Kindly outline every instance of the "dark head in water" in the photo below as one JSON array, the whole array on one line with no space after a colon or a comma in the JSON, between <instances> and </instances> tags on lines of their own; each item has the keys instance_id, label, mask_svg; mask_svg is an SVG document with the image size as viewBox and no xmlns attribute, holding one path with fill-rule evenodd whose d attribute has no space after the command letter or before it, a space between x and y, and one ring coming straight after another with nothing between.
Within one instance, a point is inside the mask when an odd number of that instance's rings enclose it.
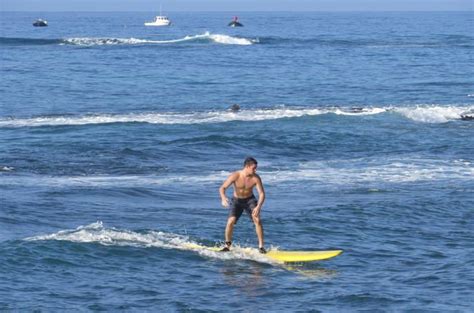
<instances>
[{"instance_id":1,"label":"dark head in water","mask_svg":"<svg viewBox=\"0 0 474 313\"><path fill-rule=\"evenodd\" d=\"M474 114L470 115L466 114L464 114L460 116L461 120L465 120L466 121L470 120L474 120Z\"/></svg>"},{"instance_id":2,"label":"dark head in water","mask_svg":"<svg viewBox=\"0 0 474 313\"><path fill-rule=\"evenodd\" d=\"M236 112L240 111L241 107L240 109L240 105L236 104L233 104L229 109L231 110L229 111Z\"/></svg>"},{"instance_id":3,"label":"dark head in water","mask_svg":"<svg viewBox=\"0 0 474 313\"><path fill-rule=\"evenodd\" d=\"M243 23L242 25L239 21L238 23L238 17L236 16L235 15L233 19L228 25L228 26L233 27L243 27Z\"/></svg>"}]
</instances>

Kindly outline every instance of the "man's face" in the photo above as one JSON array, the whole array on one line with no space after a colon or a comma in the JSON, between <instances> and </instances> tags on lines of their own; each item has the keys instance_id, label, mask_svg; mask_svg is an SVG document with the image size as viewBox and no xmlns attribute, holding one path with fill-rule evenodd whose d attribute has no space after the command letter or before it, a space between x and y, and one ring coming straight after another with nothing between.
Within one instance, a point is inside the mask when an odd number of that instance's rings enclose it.
<instances>
[{"instance_id":1,"label":"man's face","mask_svg":"<svg viewBox=\"0 0 474 313\"><path fill-rule=\"evenodd\" d=\"M247 170L249 174L256 174L257 169L257 165L256 164L252 164L247 166Z\"/></svg>"}]
</instances>

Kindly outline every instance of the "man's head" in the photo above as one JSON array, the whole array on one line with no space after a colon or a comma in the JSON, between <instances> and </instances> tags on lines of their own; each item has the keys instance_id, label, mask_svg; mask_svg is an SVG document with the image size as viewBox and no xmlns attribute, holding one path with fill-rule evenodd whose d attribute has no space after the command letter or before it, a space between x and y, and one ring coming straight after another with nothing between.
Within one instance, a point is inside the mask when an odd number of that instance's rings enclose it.
<instances>
[{"instance_id":1,"label":"man's head","mask_svg":"<svg viewBox=\"0 0 474 313\"><path fill-rule=\"evenodd\" d=\"M244 162L244 169L248 171L249 173L254 174L255 174L257 169L257 165L258 163L256 159L252 157L247 157Z\"/></svg>"}]
</instances>

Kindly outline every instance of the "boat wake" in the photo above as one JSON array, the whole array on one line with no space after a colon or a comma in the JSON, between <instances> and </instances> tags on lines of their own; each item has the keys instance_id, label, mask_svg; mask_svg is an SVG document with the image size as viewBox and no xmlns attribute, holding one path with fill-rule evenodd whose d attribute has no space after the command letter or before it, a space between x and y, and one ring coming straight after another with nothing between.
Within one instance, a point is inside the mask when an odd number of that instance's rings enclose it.
<instances>
[{"instance_id":1,"label":"boat wake","mask_svg":"<svg viewBox=\"0 0 474 313\"><path fill-rule=\"evenodd\" d=\"M229 45L251 45L258 42L258 39L250 39L237 37L221 34L212 34L209 32L203 33L205 34L189 35L179 39L161 40L155 40L131 38L92 38L88 37L80 38L71 38L63 39L60 44L65 45L89 46L108 45L136 45L159 44L170 44L190 42L208 42Z\"/></svg>"},{"instance_id":2,"label":"boat wake","mask_svg":"<svg viewBox=\"0 0 474 313\"><path fill-rule=\"evenodd\" d=\"M258 39L251 39L226 35L224 34L213 34L209 32L202 33L204 34L190 35L178 39L158 40L132 38L120 38L98 37L79 37L56 39L30 38L20 38L0 37L0 45L17 46L57 45L67 46L67 45L88 47L99 46L114 46L121 45L125 46L130 45L149 45L170 44L189 43L194 42L211 43L227 45L252 45L260 42Z\"/></svg>"}]
</instances>

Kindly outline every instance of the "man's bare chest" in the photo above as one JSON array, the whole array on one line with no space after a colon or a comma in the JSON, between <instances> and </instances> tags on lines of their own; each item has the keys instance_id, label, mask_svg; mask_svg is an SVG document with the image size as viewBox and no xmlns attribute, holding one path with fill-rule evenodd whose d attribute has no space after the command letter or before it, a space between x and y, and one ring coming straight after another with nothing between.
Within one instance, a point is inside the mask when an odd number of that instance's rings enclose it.
<instances>
[{"instance_id":1,"label":"man's bare chest","mask_svg":"<svg viewBox=\"0 0 474 313\"><path fill-rule=\"evenodd\" d=\"M244 178L240 178L235 181L235 187L239 189L245 189L243 190L252 189L255 185L255 179L252 177L242 177Z\"/></svg>"}]
</instances>

